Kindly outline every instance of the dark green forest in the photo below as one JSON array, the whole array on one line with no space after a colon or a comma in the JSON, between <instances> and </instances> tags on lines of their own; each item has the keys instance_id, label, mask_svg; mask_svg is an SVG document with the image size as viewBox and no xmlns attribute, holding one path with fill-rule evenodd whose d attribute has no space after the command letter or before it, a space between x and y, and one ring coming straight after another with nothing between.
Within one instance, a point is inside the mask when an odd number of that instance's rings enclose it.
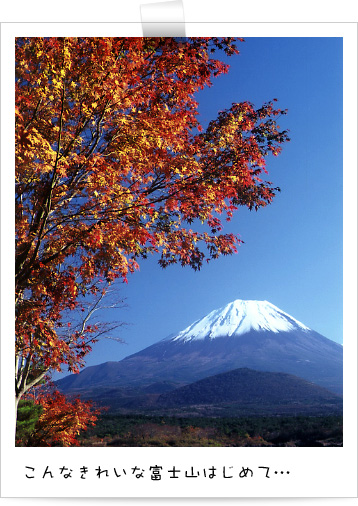
<instances>
[{"instance_id":1,"label":"dark green forest","mask_svg":"<svg viewBox=\"0 0 358 506\"><path fill-rule=\"evenodd\" d=\"M178 447L215 446L219 447L254 446L278 447L282 446L307 447L343 446L343 416L272 416L217 418L192 417L188 418L157 416L133 415L116 415L104 414L99 419L95 427L91 428L80 436L81 446L155 446Z\"/></svg>"}]
</instances>

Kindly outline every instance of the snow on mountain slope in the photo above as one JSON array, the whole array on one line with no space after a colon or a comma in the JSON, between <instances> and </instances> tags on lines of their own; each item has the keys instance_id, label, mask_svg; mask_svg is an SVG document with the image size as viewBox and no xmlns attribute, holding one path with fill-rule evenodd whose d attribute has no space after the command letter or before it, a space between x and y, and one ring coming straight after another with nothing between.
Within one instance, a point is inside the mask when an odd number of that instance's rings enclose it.
<instances>
[{"instance_id":1,"label":"snow on mountain slope","mask_svg":"<svg viewBox=\"0 0 358 506\"><path fill-rule=\"evenodd\" d=\"M79 374L66 377L58 382L58 386L64 391L81 391L92 388L133 387L168 382L172 385L185 385L207 377L237 369L246 368L257 371L276 372L291 374L321 386L342 396L343 388L343 347L319 334L267 301L252 301L235 300L221 309L217 309L180 332L171 335L118 362L109 362L86 368Z\"/></svg>"},{"instance_id":2,"label":"snow on mountain slope","mask_svg":"<svg viewBox=\"0 0 358 506\"><path fill-rule=\"evenodd\" d=\"M224 307L213 311L201 319L195 322L183 330L170 341L180 341L185 342L195 340L201 340L207 338L212 339L222 336L240 336L252 330L278 332L284 331L288 332L297 329L309 331L309 328L272 304L266 301L244 300L237 299Z\"/></svg>"}]
</instances>

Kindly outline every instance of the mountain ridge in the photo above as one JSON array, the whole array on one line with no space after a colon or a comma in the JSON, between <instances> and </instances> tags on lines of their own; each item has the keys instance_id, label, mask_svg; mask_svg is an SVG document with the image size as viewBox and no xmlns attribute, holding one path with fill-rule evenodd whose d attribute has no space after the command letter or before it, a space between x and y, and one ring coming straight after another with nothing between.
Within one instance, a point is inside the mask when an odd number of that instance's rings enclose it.
<instances>
[{"instance_id":1,"label":"mountain ridge","mask_svg":"<svg viewBox=\"0 0 358 506\"><path fill-rule=\"evenodd\" d=\"M191 384L160 394L153 406L169 409L195 406L199 409L224 409L238 412L252 409L257 412L274 411L278 414L292 409L300 411L312 412L321 410L322 413L329 410L339 413L342 409L342 398L324 388L290 374L273 372L257 371L246 368L241 368L208 377Z\"/></svg>"},{"instance_id":2,"label":"mountain ridge","mask_svg":"<svg viewBox=\"0 0 358 506\"><path fill-rule=\"evenodd\" d=\"M238 299L223 307L213 311L172 337L163 339L140 351L117 362L109 362L86 368L79 374L68 376L57 382L59 388L65 391L77 391L96 386L146 386L158 382L167 381L180 385L189 384L209 376L240 368L248 368L259 371L278 372L292 374L317 384L339 394L343 392L343 347L316 332L267 301L242 301Z\"/></svg>"},{"instance_id":3,"label":"mountain ridge","mask_svg":"<svg viewBox=\"0 0 358 506\"><path fill-rule=\"evenodd\" d=\"M304 415L311 416L342 415L343 401L342 397L312 383L290 374L256 371L246 368L241 368L205 378L191 384L177 387L172 384L160 383L141 388L129 387L97 387L90 390L86 390L81 393L83 400L90 400L98 406L106 407L106 412L119 415L136 414L162 416L190 416L219 417Z\"/></svg>"}]
</instances>

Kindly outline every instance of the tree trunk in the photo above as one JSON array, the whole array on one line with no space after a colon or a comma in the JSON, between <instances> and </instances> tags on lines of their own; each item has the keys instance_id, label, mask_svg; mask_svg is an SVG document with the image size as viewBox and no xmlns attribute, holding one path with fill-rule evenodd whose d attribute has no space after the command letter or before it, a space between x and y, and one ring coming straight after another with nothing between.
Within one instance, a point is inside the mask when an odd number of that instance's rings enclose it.
<instances>
[{"instance_id":1,"label":"tree trunk","mask_svg":"<svg viewBox=\"0 0 358 506\"><path fill-rule=\"evenodd\" d=\"M22 394L20 393L17 395L15 395L15 438L16 436L17 418L18 405L20 400L22 396Z\"/></svg>"}]
</instances>

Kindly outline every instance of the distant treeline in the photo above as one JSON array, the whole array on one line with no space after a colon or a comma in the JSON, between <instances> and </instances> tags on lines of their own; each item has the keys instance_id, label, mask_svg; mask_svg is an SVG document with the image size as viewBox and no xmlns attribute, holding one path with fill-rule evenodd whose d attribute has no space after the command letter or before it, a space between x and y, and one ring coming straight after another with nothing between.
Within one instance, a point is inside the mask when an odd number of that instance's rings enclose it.
<instances>
[{"instance_id":1,"label":"distant treeline","mask_svg":"<svg viewBox=\"0 0 358 506\"><path fill-rule=\"evenodd\" d=\"M83 446L343 446L343 418L339 416L295 416L285 417L273 416L229 418L216 418L192 417L188 418L138 415L111 415L107 414L100 417L95 427L89 429L81 435L81 442Z\"/></svg>"}]
</instances>

